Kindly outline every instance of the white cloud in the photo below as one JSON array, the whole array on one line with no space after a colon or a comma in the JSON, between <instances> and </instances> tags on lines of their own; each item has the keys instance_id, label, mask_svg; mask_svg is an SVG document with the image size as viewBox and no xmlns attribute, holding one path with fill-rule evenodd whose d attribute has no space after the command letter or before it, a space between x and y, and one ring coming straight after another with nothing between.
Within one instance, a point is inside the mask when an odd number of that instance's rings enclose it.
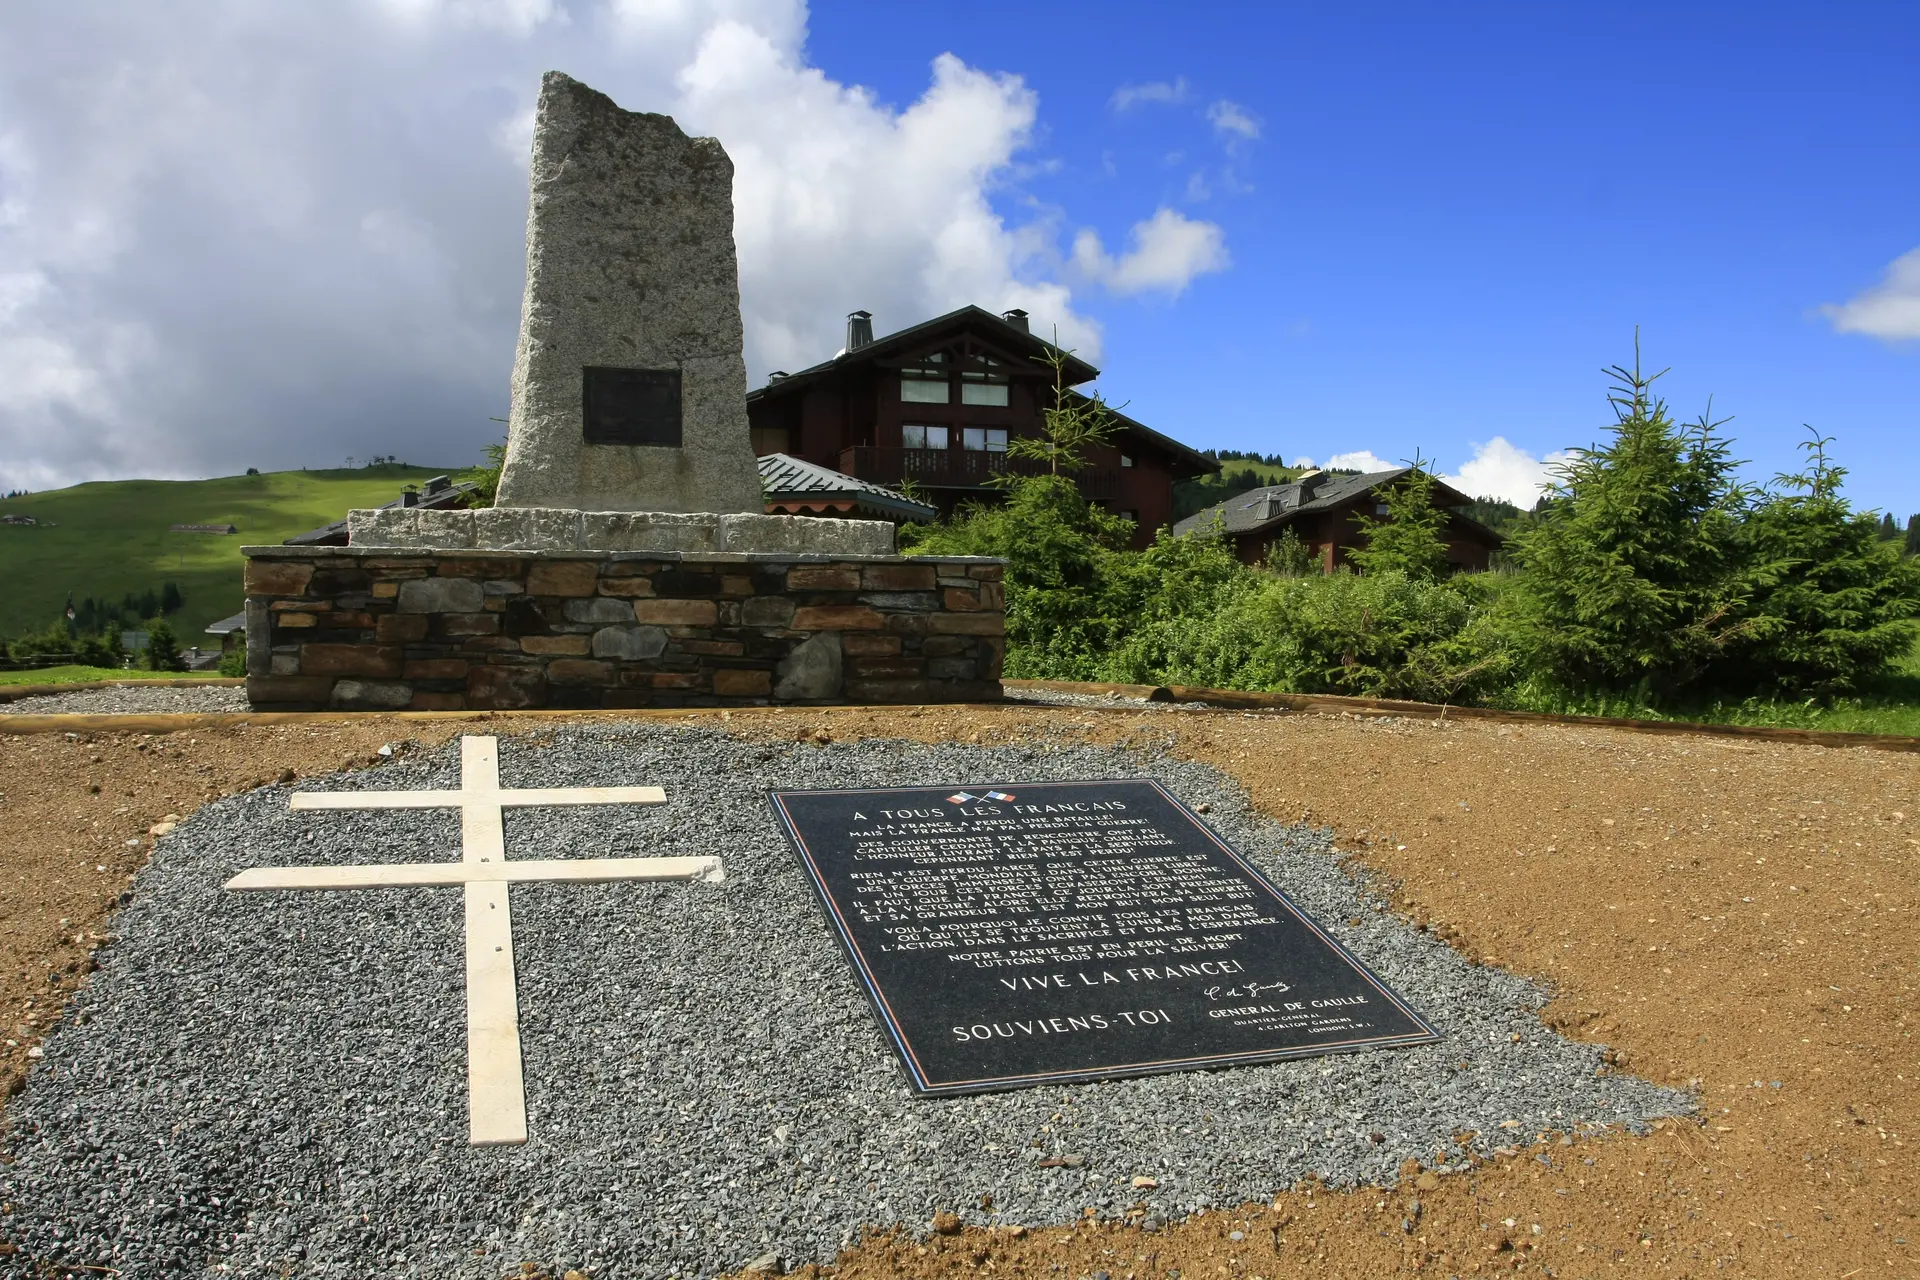
<instances>
[{"instance_id":1,"label":"white cloud","mask_svg":"<svg viewBox=\"0 0 1920 1280\"><path fill-rule=\"evenodd\" d=\"M1142 103L1155 104L1176 104L1186 101L1189 96L1189 86L1184 76L1171 81L1157 81L1138 84L1124 84L1115 90L1110 100L1111 109L1122 112Z\"/></svg>"},{"instance_id":2,"label":"white cloud","mask_svg":"<svg viewBox=\"0 0 1920 1280\"><path fill-rule=\"evenodd\" d=\"M1906 253L1889 265L1881 283L1842 304L1824 306L1820 309L1839 332L1864 334L1885 340L1920 339L1920 247Z\"/></svg>"},{"instance_id":3,"label":"white cloud","mask_svg":"<svg viewBox=\"0 0 1920 1280\"><path fill-rule=\"evenodd\" d=\"M1196 276L1225 269L1230 264L1222 230L1217 224L1190 219L1172 209L1160 208L1152 218L1135 224L1129 233L1130 249L1116 258L1107 253L1096 231L1084 229L1074 238L1073 261L1083 274L1122 294L1157 291L1178 295Z\"/></svg>"},{"instance_id":4,"label":"white cloud","mask_svg":"<svg viewBox=\"0 0 1920 1280\"><path fill-rule=\"evenodd\" d=\"M1379 457L1370 450L1359 450L1332 455L1322 466L1329 470L1350 470L1369 473L1393 469L1400 464L1389 462Z\"/></svg>"},{"instance_id":5,"label":"white cloud","mask_svg":"<svg viewBox=\"0 0 1920 1280\"><path fill-rule=\"evenodd\" d=\"M1247 108L1222 98L1210 105L1206 114L1208 119L1220 133L1237 139L1256 140L1261 137L1261 123Z\"/></svg>"},{"instance_id":6,"label":"white cloud","mask_svg":"<svg viewBox=\"0 0 1920 1280\"><path fill-rule=\"evenodd\" d=\"M991 201L1030 165L1038 101L1022 80L937 58L922 96L899 109L806 63L806 8L795 0L368 0L324 6L185 0L175 6L29 5L0 41L0 489L136 474L164 476L334 463L376 453L450 466L475 459L504 415L524 267L525 169L532 103L541 71L562 68L632 109L671 112L690 133L717 135L736 162L736 232L750 375L817 362L840 346L845 312L870 309L881 333L966 303L1029 310L1037 328L1097 359L1100 334L1061 277L1060 210L1003 216ZM1221 230L1163 210L1135 227L1129 252L1110 259L1094 239L1080 270L1116 292L1179 291L1194 275L1226 265Z\"/></svg>"},{"instance_id":7,"label":"white cloud","mask_svg":"<svg viewBox=\"0 0 1920 1280\"><path fill-rule=\"evenodd\" d=\"M1525 509L1533 506L1551 479L1551 469L1570 460L1573 455L1568 451L1555 451L1538 458L1497 436L1486 442L1473 444L1474 456L1455 474L1440 477L1449 485L1470 497L1500 499Z\"/></svg>"}]
</instances>

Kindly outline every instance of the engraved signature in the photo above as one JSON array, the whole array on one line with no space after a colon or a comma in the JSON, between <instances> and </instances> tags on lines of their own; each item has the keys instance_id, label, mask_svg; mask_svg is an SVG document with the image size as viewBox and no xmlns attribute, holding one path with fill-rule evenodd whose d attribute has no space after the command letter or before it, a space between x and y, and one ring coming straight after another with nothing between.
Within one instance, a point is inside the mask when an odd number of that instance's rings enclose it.
<instances>
[{"instance_id":1,"label":"engraved signature","mask_svg":"<svg viewBox=\"0 0 1920 1280\"><path fill-rule=\"evenodd\" d=\"M1264 992L1281 993L1290 990L1290 985L1283 982L1266 983L1248 982L1237 986L1225 988L1218 986L1207 988L1204 993L1208 1000L1216 1000L1221 998L1238 999L1255 997Z\"/></svg>"}]
</instances>

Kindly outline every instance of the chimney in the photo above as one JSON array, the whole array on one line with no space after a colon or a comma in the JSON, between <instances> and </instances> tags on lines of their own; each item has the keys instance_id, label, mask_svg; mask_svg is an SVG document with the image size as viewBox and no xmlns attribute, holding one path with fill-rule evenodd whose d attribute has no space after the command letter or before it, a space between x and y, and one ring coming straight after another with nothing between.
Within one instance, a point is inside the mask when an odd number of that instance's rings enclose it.
<instances>
[{"instance_id":1,"label":"chimney","mask_svg":"<svg viewBox=\"0 0 1920 1280\"><path fill-rule=\"evenodd\" d=\"M788 372L783 370L774 370L769 375L768 380L770 384L787 378L790 376Z\"/></svg>"},{"instance_id":2,"label":"chimney","mask_svg":"<svg viewBox=\"0 0 1920 1280\"><path fill-rule=\"evenodd\" d=\"M1009 324L1024 333L1030 331L1028 313L1021 309L1015 308L1002 313L1002 318Z\"/></svg>"},{"instance_id":3,"label":"chimney","mask_svg":"<svg viewBox=\"0 0 1920 1280\"><path fill-rule=\"evenodd\" d=\"M418 490L411 486L402 489L400 496L400 505L404 508L409 508L418 505L420 496Z\"/></svg>"},{"instance_id":4,"label":"chimney","mask_svg":"<svg viewBox=\"0 0 1920 1280\"><path fill-rule=\"evenodd\" d=\"M845 348L849 353L872 343L873 337L870 312L860 310L847 314L847 336Z\"/></svg>"}]
</instances>

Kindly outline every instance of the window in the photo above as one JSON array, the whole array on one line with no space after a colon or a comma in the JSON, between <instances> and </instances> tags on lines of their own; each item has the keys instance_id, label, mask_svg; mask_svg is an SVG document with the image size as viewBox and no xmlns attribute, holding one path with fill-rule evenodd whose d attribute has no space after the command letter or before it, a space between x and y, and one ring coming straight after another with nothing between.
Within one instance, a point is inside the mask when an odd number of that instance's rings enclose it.
<instances>
[{"instance_id":1,"label":"window","mask_svg":"<svg viewBox=\"0 0 1920 1280\"><path fill-rule=\"evenodd\" d=\"M903 447L909 449L930 449L945 450L949 448L949 428L945 426L921 425L904 425L902 429Z\"/></svg>"},{"instance_id":2,"label":"window","mask_svg":"<svg viewBox=\"0 0 1920 1280\"><path fill-rule=\"evenodd\" d=\"M1119 509L1114 512L1119 518L1133 522L1138 524L1138 514L1137 510L1131 509Z\"/></svg>"},{"instance_id":3,"label":"window","mask_svg":"<svg viewBox=\"0 0 1920 1280\"><path fill-rule=\"evenodd\" d=\"M963 442L965 450L978 452L1003 453L1007 452L1008 431L1002 428L982 428L968 427L963 429Z\"/></svg>"},{"instance_id":4,"label":"window","mask_svg":"<svg viewBox=\"0 0 1920 1280\"><path fill-rule=\"evenodd\" d=\"M934 353L921 359L919 364L902 368L901 374L901 398L904 403L950 403L949 371L945 353Z\"/></svg>"},{"instance_id":5,"label":"window","mask_svg":"<svg viewBox=\"0 0 1920 1280\"><path fill-rule=\"evenodd\" d=\"M1129 456L1125 455L1121 455L1120 460L1120 465L1124 468L1130 468L1134 466L1134 460Z\"/></svg>"},{"instance_id":6,"label":"window","mask_svg":"<svg viewBox=\"0 0 1920 1280\"><path fill-rule=\"evenodd\" d=\"M979 363L983 368L962 372L961 403L970 405L1006 407L1009 403L1009 377L1003 372L1001 362L988 358L982 358Z\"/></svg>"}]
</instances>

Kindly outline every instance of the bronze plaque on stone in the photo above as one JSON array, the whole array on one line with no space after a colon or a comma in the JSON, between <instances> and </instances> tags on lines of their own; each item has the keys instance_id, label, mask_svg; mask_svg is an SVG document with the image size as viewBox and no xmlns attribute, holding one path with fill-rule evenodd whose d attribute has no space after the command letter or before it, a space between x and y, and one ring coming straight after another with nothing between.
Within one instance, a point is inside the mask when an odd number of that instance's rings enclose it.
<instances>
[{"instance_id":1,"label":"bronze plaque on stone","mask_svg":"<svg viewBox=\"0 0 1920 1280\"><path fill-rule=\"evenodd\" d=\"M680 447L682 443L682 392L681 371L589 366L583 368L584 434L585 443L603 445Z\"/></svg>"}]
</instances>

